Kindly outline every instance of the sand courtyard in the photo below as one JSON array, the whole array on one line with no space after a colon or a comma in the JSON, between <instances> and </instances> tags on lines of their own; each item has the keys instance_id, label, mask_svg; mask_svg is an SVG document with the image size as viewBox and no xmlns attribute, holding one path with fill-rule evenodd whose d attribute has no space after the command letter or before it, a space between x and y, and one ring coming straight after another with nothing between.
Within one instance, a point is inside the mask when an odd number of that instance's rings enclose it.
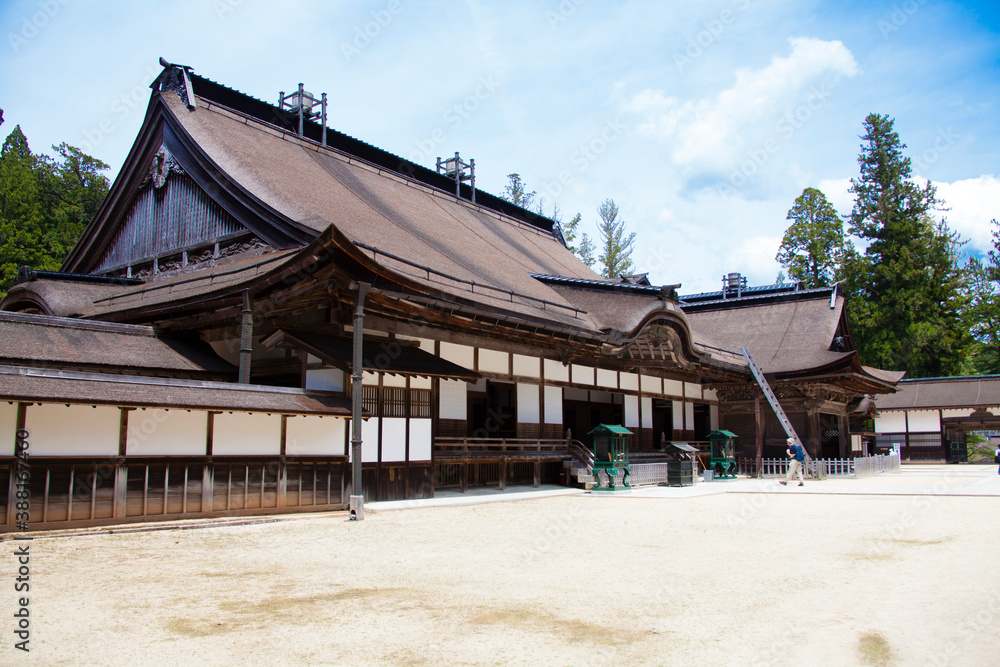
<instances>
[{"instance_id":1,"label":"sand courtyard","mask_svg":"<svg viewBox=\"0 0 1000 667\"><path fill-rule=\"evenodd\" d=\"M720 481L683 488L652 488L614 497L559 490L509 489L506 494L466 495L462 502L526 497L518 501L447 505L457 494L441 493L438 500L369 505L364 522L349 522L343 513L224 523L198 529L87 531L38 535L30 542L30 593L14 593L17 542L4 535L5 608L13 611L21 594L30 597L30 654L16 649L10 612L0 652L1 664L73 665L84 664L579 665L584 664L727 665L993 665L1000 650L1000 520L1000 479L995 466L904 466L900 473L857 479L829 479L787 489L773 480Z\"/></svg>"}]
</instances>

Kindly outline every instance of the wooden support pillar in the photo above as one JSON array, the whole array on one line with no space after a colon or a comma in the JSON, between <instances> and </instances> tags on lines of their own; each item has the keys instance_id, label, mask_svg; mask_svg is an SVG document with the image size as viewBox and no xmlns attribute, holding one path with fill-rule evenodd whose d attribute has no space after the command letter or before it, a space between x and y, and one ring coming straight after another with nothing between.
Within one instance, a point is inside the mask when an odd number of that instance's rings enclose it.
<instances>
[{"instance_id":1,"label":"wooden support pillar","mask_svg":"<svg viewBox=\"0 0 1000 667\"><path fill-rule=\"evenodd\" d=\"M201 511L204 513L214 511L214 472L211 460L204 462L202 473L202 490Z\"/></svg>"},{"instance_id":2,"label":"wooden support pillar","mask_svg":"<svg viewBox=\"0 0 1000 667\"><path fill-rule=\"evenodd\" d=\"M534 465L533 476L533 486L536 488L540 487L541 479L541 463L535 461Z\"/></svg>"},{"instance_id":3,"label":"wooden support pillar","mask_svg":"<svg viewBox=\"0 0 1000 667\"><path fill-rule=\"evenodd\" d=\"M285 462L283 459L279 461L277 477L277 496L276 501L277 507L282 508L286 506L287 474L287 467Z\"/></svg>"},{"instance_id":4,"label":"wooden support pillar","mask_svg":"<svg viewBox=\"0 0 1000 667\"><path fill-rule=\"evenodd\" d=\"M765 421L761 406L761 392L759 388L755 388L754 396L755 400L755 413L756 429L755 427L756 443L755 458L756 462L757 478L763 477L762 470L762 461L763 453Z\"/></svg>"},{"instance_id":5,"label":"wooden support pillar","mask_svg":"<svg viewBox=\"0 0 1000 667\"><path fill-rule=\"evenodd\" d=\"M500 459L499 466L499 490L506 490L507 482L507 459Z\"/></svg>"},{"instance_id":6,"label":"wooden support pillar","mask_svg":"<svg viewBox=\"0 0 1000 667\"><path fill-rule=\"evenodd\" d=\"M112 514L114 518L122 518L126 516L127 502L127 466L124 459L119 459L114 466L114 476L113 503Z\"/></svg>"},{"instance_id":7,"label":"wooden support pillar","mask_svg":"<svg viewBox=\"0 0 1000 667\"><path fill-rule=\"evenodd\" d=\"M807 410L808 426L808 435L806 445L808 451L811 457L816 458L822 458L821 444L822 440L822 435L820 413L818 408L812 408Z\"/></svg>"},{"instance_id":8,"label":"wooden support pillar","mask_svg":"<svg viewBox=\"0 0 1000 667\"><path fill-rule=\"evenodd\" d=\"M460 492L465 494L468 490L469 476L469 463L465 462L460 464Z\"/></svg>"}]
</instances>

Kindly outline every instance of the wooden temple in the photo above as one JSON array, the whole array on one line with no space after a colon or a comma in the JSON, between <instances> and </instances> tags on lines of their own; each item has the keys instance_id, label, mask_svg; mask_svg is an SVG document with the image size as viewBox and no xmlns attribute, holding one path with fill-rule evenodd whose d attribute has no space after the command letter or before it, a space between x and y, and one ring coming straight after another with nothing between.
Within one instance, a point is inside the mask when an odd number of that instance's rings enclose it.
<instances>
[{"instance_id":1,"label":"wooden temple","mask_svg":"<svg viewBox=\"0 0 1000 667\"><path fill-rule=\"evenodd\" d=\"M0 305L0 420L2 528L14 531L15 434L27 434L31 447L32 528L345 507L352 488L350 453L352 374L362 378L362 493L371 500L432 497L436 488L564 481L567 468L585 457L594 425L615 423L629 430L632 461L658 458L664 441L698 441L722 427L751 447L761 432L769 445L784 437L769 420L759 429L752 409L755 386L738 348L747 345L775 381L815 455L844 451L849 407L866 394L892 392L896 378L860 366L850 341L842 300L829 290L678 296L677 286L653 286L642 275L603 280L569 251L555 222L471 187L458 175L427 169L324 126L307 107L273 106L197 75L190 68L166 63L152 90L142 128L106 200L59 272L25 271ZM353 368L352 345L356 321L362 321L362 369Z\"/></svg>"}]
</instances>

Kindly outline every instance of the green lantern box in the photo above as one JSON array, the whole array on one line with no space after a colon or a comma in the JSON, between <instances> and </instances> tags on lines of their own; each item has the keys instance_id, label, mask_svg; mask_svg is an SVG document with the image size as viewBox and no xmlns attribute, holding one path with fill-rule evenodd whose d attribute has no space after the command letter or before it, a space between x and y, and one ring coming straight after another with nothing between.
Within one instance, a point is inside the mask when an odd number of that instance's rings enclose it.
<instances>
[{"instance_id":1,"label":"green lantern box","mask_svg":"<svg viewBox=\"0 0 1000 667\"><path fill-rule=\"evenodd\" d=\"M600 424L588 433L593 436L593 449L594 459L593 472L595 480L594 491L615 491L615 478L620 470L624 472L622 482L624 488L631 488L628 479L630 475L629 466L629 438L633 433L620 425ZM608 487L602 487L599 474L599 470L604 470L608 478Z\"/></svg>"},{"instance_id":2,"label":"green lantern box","mask_svg":"<svg viewBox=\"0 0 1000 667\"><path fill-rule=\"evenodd\" d=\"M736 478L735 442L737 435L727 430L715 430L707 436L711 447L710 461L708 468L714 471L717 478Z\"/></svg>"}]
</instances>

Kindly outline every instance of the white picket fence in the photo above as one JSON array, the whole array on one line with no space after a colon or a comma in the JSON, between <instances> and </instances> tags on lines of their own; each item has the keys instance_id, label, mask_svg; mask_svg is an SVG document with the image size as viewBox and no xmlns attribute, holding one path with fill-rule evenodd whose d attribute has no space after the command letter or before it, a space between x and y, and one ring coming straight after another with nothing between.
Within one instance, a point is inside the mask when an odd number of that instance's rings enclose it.
<instances>
[{"instance_id":1,"label":"white picket fence","mask_svg":"<svg viewBox=\"0 0 1000 667\"><path fill-rule=\"evenodd\" d=\"M670 463L645 463L643 464L633 464L629 466L630 473L629 478L630 487L649 486L655 486L668 483L668 470ZM620 468L618 473L615 477L615 484L618 489L624 488L622 484L624 473ZM608 484L606 471L599 469L598 474L600 478L602 488L607 488ZM697 481L697 474L692 481Z\"/></svg>"},{"instance_id":2,"label":"white picket fence","mask_svg":"<svg viewBox=\"0 0 1000 667\"><path fill-rule=\"evenodd\" d=\"M804 475L816 479L821 479L828 476L855 477L862 477L891 472L898 472L900 468L900 457L896 454L840 459L813 459L805 463L803 470ZM786 476L790 459L762 459L763 477Z\"/></svg>"}]
</instances>

